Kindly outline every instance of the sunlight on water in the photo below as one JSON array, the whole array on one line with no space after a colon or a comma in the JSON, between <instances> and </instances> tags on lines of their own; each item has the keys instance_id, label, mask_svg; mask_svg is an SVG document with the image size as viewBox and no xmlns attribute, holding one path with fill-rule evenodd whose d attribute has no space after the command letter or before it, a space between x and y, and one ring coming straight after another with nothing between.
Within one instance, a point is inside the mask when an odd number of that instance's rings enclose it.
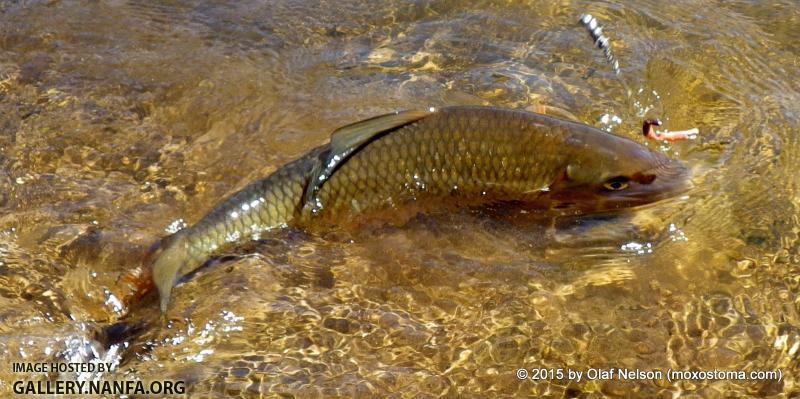
<instances>
[{"instance_id":1,"label":"sunlight on water","mask_svg":"<svg viewBox=\"0 0 800 399\"><path fill-rule=\"evenodd\" d=\"M0 393L12 392L11 380L101 379L186 380L190 397L681 397L794 397L800 394L797 354L800 349L799 129L800 15L796 2L722 2L711 7L699 1L584 2L348 1L209 2L99 1L95 2L27 1L0 4L0 362L112 363L111 373L16 373L0 367ZM134 310L112 289L121 273L137 267L155 240L193 224L225 196L325 142L333 129L360 119L403 109L456 105L481 104L533 110L580 121L638 141L685 162L693 172L694 189L686 196L611 217L520 222L515 216L468 211L418 216L401 227L375 226L359 231L304 232L282 229L257 233L258 242L230 250L176 290L168 315L162 318L153 297ZM621 69L617 76L577 20L588 12L599 21ZM700 129L697 139L678 142L646 141L642 136L643 118L660 118L666 131ZM763 372L754 378L666 378L668 371L780 371L781 379ZM611 369L641 370L646 378L600 378Z\"/></svg>"}]
</instances>

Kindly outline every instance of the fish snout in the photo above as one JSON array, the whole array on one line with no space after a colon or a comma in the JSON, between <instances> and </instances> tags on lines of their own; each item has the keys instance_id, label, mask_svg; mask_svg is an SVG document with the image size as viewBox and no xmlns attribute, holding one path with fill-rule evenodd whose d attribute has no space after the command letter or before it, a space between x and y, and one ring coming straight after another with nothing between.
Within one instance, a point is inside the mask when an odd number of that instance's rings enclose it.
<instances>
[{"instance_id":1,"label":"fish snout","mask_svg":"<svg viewBox=\"0 0 800 399\"><path fill-rule=\"evenodd\" d=\"M613 208L618 208L648 204L683 194L693 188L693 183L691 182L689 169L681 162L676 160L668 160L647 171L634 174L631 179L629 188L625 190L604 193L607 200L614 204Z\"/></svg>"},{"instance_id":2,"label":"fish snout","mask_svg":"<svg viewBox=\"0 0 800 399\"><path fill-rule=\"evenodd\" d=\"M628 175L621 175L620 179L615 181L622 184L610 186L608 181L601 183L566 187L555 190L543 198L550 202L550 209L566 212L594 213L618 210L645 205L680 195L690 190L693 186L688 168L682 163L678 161L666 159L650 169Z\"/></svg>"}]
</instances>

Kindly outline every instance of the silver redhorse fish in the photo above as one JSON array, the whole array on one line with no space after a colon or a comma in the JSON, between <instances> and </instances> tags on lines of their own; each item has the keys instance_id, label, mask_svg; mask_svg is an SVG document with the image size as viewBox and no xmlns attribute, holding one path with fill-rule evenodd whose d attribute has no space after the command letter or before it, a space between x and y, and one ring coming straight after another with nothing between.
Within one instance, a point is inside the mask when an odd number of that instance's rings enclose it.
<instances>
[{"instance_id":1,"label":"silver redhorse fish","mask_svg":"<svg viewBox=\"0 0 800 399\"><path fill-rule=\"evenodd\" d=\"M557 208L576 213L596 212L645 204L686 191L690 186L687 169L680 163L635 142L586 125L529 112L487 107L457 106L428 111L406 111L372 118L335 130L329 144L323 145L227 198L193 226L164 239L152 256L152 279L159 291L162 311L167 309L172 288L179 278L197 269L215 252L227 245L247 240L260 232L284 226L308 226L322 219L335 221L343 215L427 204L466 203L477 205L500 201L513 201L533 208L548 209ZM138 297L151 288L150 277L138 276Z\"/></svg>"}]
</instances>

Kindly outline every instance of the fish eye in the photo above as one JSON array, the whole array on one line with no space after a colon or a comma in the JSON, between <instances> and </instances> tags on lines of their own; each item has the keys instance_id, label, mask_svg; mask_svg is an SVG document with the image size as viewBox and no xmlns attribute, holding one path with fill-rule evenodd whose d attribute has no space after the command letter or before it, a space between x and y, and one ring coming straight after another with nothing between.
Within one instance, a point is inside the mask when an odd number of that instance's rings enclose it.
<instances>
[{"instance_id":1,"label":"fish eye","mask_svg":"<svg viewBox=\"0 0 800 399\"><path fill-rule=\"evenodd\" d=\"M606 181L603 186L606 190L613 191L618 191L623 190L629 187L629 178L622 176L618 176L610 179Z\"/></svg>"}]
</instances>

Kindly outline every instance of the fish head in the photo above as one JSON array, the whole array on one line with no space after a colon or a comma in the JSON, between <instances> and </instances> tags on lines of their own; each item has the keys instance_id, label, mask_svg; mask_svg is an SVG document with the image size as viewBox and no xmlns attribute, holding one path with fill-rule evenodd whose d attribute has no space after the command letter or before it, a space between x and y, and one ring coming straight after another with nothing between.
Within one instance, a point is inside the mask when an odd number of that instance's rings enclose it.
<instances>
[{"instance_id":1,"label":"fish head","mask_svg":"<svg viewBox=\"0 0 800 399\"><path fill-rule=\"evenodd\" d=\"M605 133L601 137L599 133L587 138L582 138L577 148L571 148L561 174L550 187L549 198L552 208L561 209L575 209L583 213L609 211L643 205L676 196L687 191L692 187L689 171L683 163L665 156L631 140Z\"/></svg>"}]
</instances>

